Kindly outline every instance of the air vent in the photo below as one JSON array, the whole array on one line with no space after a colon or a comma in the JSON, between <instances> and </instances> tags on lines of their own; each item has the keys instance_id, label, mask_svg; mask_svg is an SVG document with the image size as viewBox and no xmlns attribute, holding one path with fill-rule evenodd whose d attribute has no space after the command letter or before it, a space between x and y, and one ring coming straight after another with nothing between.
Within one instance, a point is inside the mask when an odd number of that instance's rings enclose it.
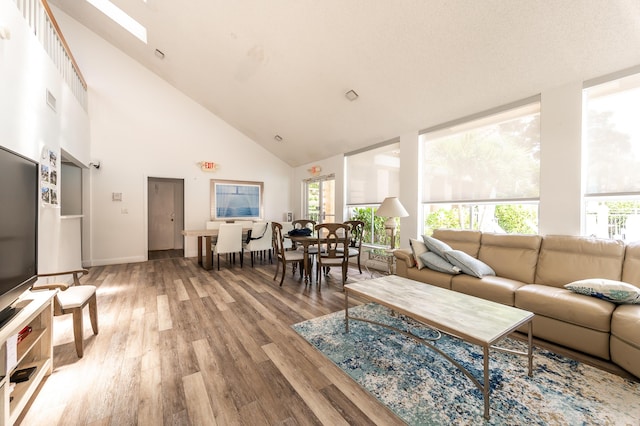
<instances>
[{"instance_id":1,"label":"air vent","mask_svg":"<svg viewBox=\"0 0 640 426\"><path fill-rule=\"evenodd\" d=\"M46 92L46 102L49 107L54 111L56 111L56 99L52 93L48 90Z\"/></svg>"}]
</instances>

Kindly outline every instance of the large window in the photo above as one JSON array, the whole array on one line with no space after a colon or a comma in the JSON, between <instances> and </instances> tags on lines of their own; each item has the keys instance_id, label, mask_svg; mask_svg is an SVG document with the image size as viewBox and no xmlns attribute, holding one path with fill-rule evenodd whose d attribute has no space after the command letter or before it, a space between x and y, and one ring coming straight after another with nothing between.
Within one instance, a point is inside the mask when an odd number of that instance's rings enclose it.
<instances>
[{"instance_id":1,"label":"large window","mask_svg":"<svg viewBox=\"0 0 640 426\"><path fill-rule=\"evenodd\" d=\"M489 232L537 234L538 225L540 125L540 104L537 98L528 100L517 105L459 120L428 130L420 136L422 155L422 197L424 220L424 233L430 233L433 229L442 228L473 229Z\"/></svg>"},{"instance_id":2,"label":"large window","mask_svg":"<svg viewBox=\"0 0 640 426\"><path fill-rule=\"evenodd\" d=\"M637 116L640 109L640 74L633 74L604 82L586 83L584 93L583 167L584 177L584 234L605 238L616 238L628 241L640 239L640 121Z\"/></svg>"},{"instance_id":3,"label":"large window","mask_svg":"<svg viewBox=\"0 0 640 426\"><path fill-rule=\"evenodd\" d=\"M375 216L375 211L386 197L399 195L400 142L393 142L378 145L363 151L353 152L346 155L345 160L346 186L346 202L348 210L348 217L352 220L361 220L366 223L363 238L363 244L377 246L389 246L391 236L385 233L384 222L387 218ZM397 221L396 240L396 247L400 238L399 221Z\"/></svg>"}]
</instances>

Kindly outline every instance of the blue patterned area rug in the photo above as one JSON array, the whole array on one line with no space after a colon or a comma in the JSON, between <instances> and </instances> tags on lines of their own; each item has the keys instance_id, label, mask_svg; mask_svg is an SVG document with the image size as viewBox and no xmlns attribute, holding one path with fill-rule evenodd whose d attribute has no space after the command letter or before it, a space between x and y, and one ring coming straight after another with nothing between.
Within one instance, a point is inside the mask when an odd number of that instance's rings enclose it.
<instances>
[{"instance_id":1,"label":"blue patterned area rug","mask_svg":"<svg viewBox=\"0 0 640 426\"><path fill-rule=\"evenodd\" d=\"M467 377L436 352L403 335L372 324L350 320L350 333L345 333L344 310L293 325L294 330L406 422L412 425L487 424L506 425L640 425L640 384L542 349L535 348L533 377L527 377L527 358L492 350L490 358L490 421L484 420L482 392ZM392 315L389 310L376 304L367 304L350 309L350 315L374 320L406 330L423 337L434 334L429 329L402 315ZM482 383L482 349L446 336L435 344L466 367ZM503 340L501 346L525 351L524 342L508 338Z\"/></svg>"}]
</instances>

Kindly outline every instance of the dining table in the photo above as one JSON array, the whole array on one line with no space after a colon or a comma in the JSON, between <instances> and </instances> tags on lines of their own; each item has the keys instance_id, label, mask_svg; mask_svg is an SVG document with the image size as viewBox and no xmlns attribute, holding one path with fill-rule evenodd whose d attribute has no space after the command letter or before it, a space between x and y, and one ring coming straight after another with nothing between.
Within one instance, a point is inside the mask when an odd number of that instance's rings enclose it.
<instances>
[{"instance_id":1,"label":"dining table","mask_svg":"<svg viewBox=\"0 0 640 426\"><path fill-rule=\"evenodd\" d=\"M218 235L219 231L218 229L199 229L195 230L181 230L182 235L189 237L197 237L197 250L198 264L207 270L213 270L213 256L211 244ZM250 227L243 227L243 241L245 241L248 234L252 228ZM203 250L204 252L204 259L203 256Z\"/></svg>"}]
</instances>

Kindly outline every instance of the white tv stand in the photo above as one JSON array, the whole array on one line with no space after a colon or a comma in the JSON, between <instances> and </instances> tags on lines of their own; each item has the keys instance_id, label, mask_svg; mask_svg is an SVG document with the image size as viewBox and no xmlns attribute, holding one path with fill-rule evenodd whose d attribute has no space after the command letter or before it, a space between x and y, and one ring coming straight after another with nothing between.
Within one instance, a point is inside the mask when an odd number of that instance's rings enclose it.
<instances>
[{"instance_id":1,"label":"white tv stand","mask_svg":"<svg viewBox=\"0 0 640 426\"><path fill-rule=\"evenodd\" d=\"M4 325L0 331L0 424L5 425L11 425L15 423L45 377L52 373L53 365L52 329L53 321L53 301L56 291L26 291L15 304L21 310ZM17 365L7 371L7 355L14 351L8 347L8 341L26 326L32 327L32 332L17 345ZM10 388L10 376L14 371L33 366L37 367L35 371L27 381L17 383L12 392Z\"/></svg>"}]
</instances>

